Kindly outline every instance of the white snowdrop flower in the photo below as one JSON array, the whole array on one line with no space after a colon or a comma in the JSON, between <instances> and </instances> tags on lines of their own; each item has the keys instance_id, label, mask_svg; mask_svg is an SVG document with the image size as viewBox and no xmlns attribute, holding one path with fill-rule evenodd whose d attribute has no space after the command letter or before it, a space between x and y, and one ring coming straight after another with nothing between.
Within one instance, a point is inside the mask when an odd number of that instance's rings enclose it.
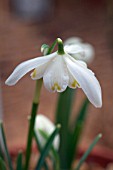
<instances>
[{"instance_id":1,"label":"white snowdrop flower","mask_svg":"<svg viewBox=\"0 0 113 170\"><path fill-rule=\"evenodd\" d=\"M83 88L82 89L88 98L91 103L96 107L101 107L102 105L102 99L101 88L99 83L93 72L89 69L87 67L86 63L80 60L77 60L70 55L78 55L83 56L84 52L83 48L79 45L73 44L75 45L64 46L64 49L61 39L58 39L59 41L58 51L55 52L51 54L44 56L35 58L24 62L17 66L13 72L6 81L5 83L10 86L15 85L25 74L34 69L35 70L31 73L31 77L34 81L35 80L42 78L45 86L50 92L62 92L66 90L67 86L74 89L77 87Z\"/></svg>"},{"instance_id":2,"label":"white snowdrop flower","mask_svg":"<svg viewBox=\"0 0 113 170\"><path fill-rule=\"evenodd\" d=\"M65 46L75 45L73 44L79 45L83 48L84 52L84 55L81 56L80 54L72 54L73 57L78 60L82 60L86 62L87 63L91 63L93 61L95 53L94 51L94 47L90 44L88 43L84 43L81 38L77 37L70 37L72 38L68 38L64 43Z\"/></svg>"},{"instance_id":3,"label":"white snowdrop flower","mask_svg":"<svg viewBox=\"0 0 113 170\"><path fill-rule=\"evenodd\" d=\"M46 143L46 139L43 139L45 138L41 135L40 130L46 133L48 137L50 136L55 129L55 125L45 116L41 114L38 114L36 117L35 122L34 129L37 136L40 144L42 148L43 148ZM60 142L60 138L59 135L57 135L54 140L53 143L54 148L57 150L58 150Z\"/></svg>"},{"instance_id":4,"label":"white snowdrop flower","mask_svg":"<svg viewBox=\"0 0 113 170\"><path fill-rule=\"evenodd\" d=\"M82 39L79 37L71 37L69 38L64 41L64 45L70 45L82 43Z\"/></svg>"}]
</instances>

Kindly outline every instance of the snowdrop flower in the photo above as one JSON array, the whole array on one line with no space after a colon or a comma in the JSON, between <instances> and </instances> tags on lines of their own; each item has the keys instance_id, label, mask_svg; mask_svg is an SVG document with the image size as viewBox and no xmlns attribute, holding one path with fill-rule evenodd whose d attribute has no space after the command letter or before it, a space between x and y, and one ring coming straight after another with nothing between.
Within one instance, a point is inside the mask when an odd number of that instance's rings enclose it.
<instances>
[{"instance_id":1,"label":"snowdrop flower","mask_svg":"<svg viewBox=\"0 0 113 170\"><path fill-rule=\"evenodd\" d=\"M40 133L40 130L44 131L48 136L49 137L55 129L55 126L48 118L41 114L39 114L36 116L34 128L35 131L41 146L43 148L46 143L46 141ZM53 143L54 148L57 150L58 150L60 142L60 138L59 135L57 135L54 140Z\"/></svg>"},{"instance_id":2,"label":"snowdrop flower","mask_svg":"<svg viewBox=\"0 0 113 170\"><path fill-rule=\"evenodd\" d=\"M94 53L94 49L92 45L88 43L83 43L82 39L78 37L70 37L72 38L68 38L64 43L65 46L77 44L75 45L79 45L83 48L84 52L84 56L82 56L79 54L72 54L72 56L76 59L85 61L87 63L91 63L93 61L95 52Z\"/></svg>"},{"instance_id":3,"label":"snowdrop flower","mask_svg":"<svg viewBox=\"0 0 113 170\"><path fill-rule=\"evenodd\" d=\"M31 77L34 81L43 77L43 81L46 88L51 92L62 92L66 90L67 86L74 89L77 87L82 88L82 89L88 98L91 103L96 107L101 107L102 105L101 87L97 79L92 71L88 69L86 63L80 60L77 60L70 55L78 55L83 56L84 52L83 48L81 46L77 45L76 44L63 47L63 45L61 39L58 39L58 51L55 52L49 55L44 56L35 58L24 62L17 66L13 72L6 81L5 83L10 86L15 85L25 74L34 69L35 70L31 73Z\"/></svg>"}]
</instances>

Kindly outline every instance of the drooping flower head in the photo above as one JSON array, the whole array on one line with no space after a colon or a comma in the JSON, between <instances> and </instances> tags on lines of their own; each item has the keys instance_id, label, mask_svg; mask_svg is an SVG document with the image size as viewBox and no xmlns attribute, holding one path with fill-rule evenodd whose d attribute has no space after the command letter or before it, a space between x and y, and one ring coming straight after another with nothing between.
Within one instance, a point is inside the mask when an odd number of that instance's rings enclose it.
<instances>
[{"instance_id":1,"label":"drooping flower head","mask_svg":"<svg viewBox=\"0 0 113 170\"><path fill-rule=\"evenodd\" d=\"M55 129L55 125L45 116L41 114L38 114L36 117L35 122L34 129L39 141L41 147L43 148L47 141L46 140L41 134L40 131L43 131L47 136L48 137L50 136ZM60 137L61 136L57 135L54 140L53 143L54 149L58 150L59 148L60 141Z\"/></svg>"},{"instance_id":2,"label":"drooping flower head","mask_svg":"<svg viewBox=\"0 0 113 170\"><path fill-rule=\"evenodd\" d=\"M70 55L79 55L84 58L84 49L79 45L74 44L70 45L63 46L61 39L57 38L58 44L58 51L48 55L35 58L24 62L17 66L13 72L6 81L6 84L10 86L15 85L25 74L34 69L35 70L31 73L31 77L34 81L35 80L42 78L45 86L50 92L62 92L66 90L67 86L74 89L77 87L82 88L82 89L88 98L91 103L96 107L101 107L102 105L102 99L101 88L99 83L93 72L89 69L87 68L87 64L81 60L77 60L73 57Z\"/></svg>"}]
</instances>

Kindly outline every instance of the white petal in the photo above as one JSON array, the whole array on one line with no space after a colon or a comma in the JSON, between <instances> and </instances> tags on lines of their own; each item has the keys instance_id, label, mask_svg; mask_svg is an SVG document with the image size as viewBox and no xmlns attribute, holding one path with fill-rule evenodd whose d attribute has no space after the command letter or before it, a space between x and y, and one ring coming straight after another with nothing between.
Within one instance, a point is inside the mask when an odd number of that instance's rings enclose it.
<instances>
[{"instance_id":1,"label":"white petal","mask_svg":"<svg viewBox=\"0 0 113 170\"><path fill-rule=\"evenodd\" d=\"M96 107L101 107L102 105L102 98L101 89L100 85L98 81L94 75L92 71L84 67L81 67L81 64L79 64L79 61L73 62L67 57L66 56L65 60L67 64L67 66L69 70L74 76L76 80L80 85L80 86L83 90L86 95L92 104Z\"/></svg>"},{"instance_id":2,"label":"white petal","mask_svg":"<svg viewBox=\"0 0 113 170\"><path fill-rule=\"evenodd\" d=\"M49 66L51 62L52 61L45 63L38 66L31 74L31 78L34 80L36 80L42 78L46 69L48 68L46 67L50 67Z\"/></svg>"},{"instance_id":3,"label":"white petal","mask_svg":"<svg viewBox=\"0 0 113 170\"><path fill-rule=\"evenodd\" d=\"M74 88L79 87L79 84L78 83L71 72L68 73L69 77L69 81L68 86L73 89L76 89Z\"/></svg>"},{"instance_id":4,"label":"white petal","mask_svg":"<svg viewBox=\"0 0 113 170\"><path fill-rule=\"evenodd\" d=\"M56 56L54 60L52 62L50 66L49 66L44 74L43 78L45 87L50 91L53 92L58 91L56 92L61 92L65 90L68 84L69 79L67 71L67 68L62 55L57 55L59 56Z\"/></svg>"},{"instance_id":5,"label":"white petal","mask_svg":"<svg viewBox=\"0 0 113 170\"><path fill-rule=\"evenodd\" d=\"M43 130L49 137L55 129L55 126L54 125L48 118L41 114L38 114L36 117L35 122L34 129L36 133L39 140L41 146L44 147L44 146L46 142L45 140L41 135L39 131L39 130ZM58 150L60 141L60 139L59 135L57 135L54 140L53 143L54 148L57 150Z\"/></svg>"},{"instance_id":6,"label":"white petal","mask_svg":"<svg viewBox=\"0 0 113 170\"><path fill-rule=\"evenodd\" d=\"M83 59L85 61L88 63L91 63L94 58L94 53L95 55L94 50L94 49L92 45L87 43L83 43L85 44L82 44L82 46L84 50L85 55Z\"/></svg>"},{"instance_id":7,"label":"white petal","mask_svg":"<svg viewBox=\"0 0 113 170\"><path fill-rule=\"evenodd\" d=\"M94 58L94 50L93 46L87 43L82 43L79 45L83 48L84 54L85 55L80 55L79 53L77 54L72 54L73 58L75 58L77 60L82 60L88 63L91 63Z\"/></svg>"},{"instance_id":8,"label":"white petal","mask_svg":"<svg viewBox=\"0 0 113 170\"><path fill-rule=\"evenodd\" d=\"M82 42L82 39L78 37L71 37L67 39L66 40L64 43L64 45L67 45L78 44Z\"/></svg>"},{"instance_id":9,"label":"white petal","mask_svg":"<svg viewBox=\"0 0 113 170\"><path fill-rule=\"evenodd\" d=\"M13 85L14 85L27 73L38 66L39 65L43 64L48 62L55 57L56 53L57 52L53 53L49 55L43 57L39 57L32 59L29 60L22 63L17 66L13 72L6 81L5 83L10 86Z\"/></svg>"},{"instance_id":10,"label":"white petal","mask_svg":"<svg viewBox=\"0 0 113 170\"><path fill-rule=\"evenodd\" d=\"M87 68L87 65L84 61L80 60L79 59L79 64L83 67ZM67 54L68 58L71 58L69 59L76 63L76 59L71 56Z\"/></svg>"},{"instance_id":11,"label":"white petal","mask_svg":"<svg viewBox=\"0 0 113 170\"><path fill-rule=\"evenodd\" d=\"M68 53L73 55L74 53L74 55L78 54L84 56L84 51L82 47L78 45L74 44L75 45L68 45L64 46L64 51L66 51Z\"/></svg>"}]
</instances>

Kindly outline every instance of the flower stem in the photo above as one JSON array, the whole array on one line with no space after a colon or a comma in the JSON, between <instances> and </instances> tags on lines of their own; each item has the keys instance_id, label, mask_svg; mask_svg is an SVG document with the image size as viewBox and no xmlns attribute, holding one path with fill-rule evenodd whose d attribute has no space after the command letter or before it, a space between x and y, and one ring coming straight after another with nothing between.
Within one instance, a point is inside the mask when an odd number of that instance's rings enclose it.
<instances>
[{"instance_id":1,"label":"flower stem","mask_svg":"<svg viewBox=\"0 0 113 170\"><path fill-rule=\"evenodd\" d=\"M40 94L42 85L42 79L36 81L36 86L35 93L33 101L31 115L29 128L28 135L27 144L25 162L25 166L24 170L28 170L30 159L31 154L32 142L33 134L35 119L39 103Z\"/></svg>"},{"instance_id":2,"label":"flower stem","mask_svg":"<svg viewBox=\"0 0 113 170\"><path fill-rule=\"evenodd\" d=\"M54 49L57 43L57 38L50 47L46 55L50 54Z\"/></svg>"},{"instance_id":3,"label":"flower stem","mask_svg":"<svg viewBox=\"0 0 113 170\"><path fill-rule=\"evenodd\" d=\"M58 54L62 55L65 54L64 49L63 43L61 39L59 38L57 38L53 43L49 49L46 55L50 54L54 49L57 43L58 43Z\"/></svg>"},{"instance_id":4,"label":"flower stem","mask_svg":"<svg viewBox=\"0 0 113 170\"><path fill-rule=\"evenodd\" d=\"M70 138L69 120L70 118L73 105L73 103L75 92L73 89L67 88L64 92L60 93L59 96L57 105L56 114L56 124L60 123L62 126L62 127L60 131L60 145L59 149L60 163L60 169L70 169L69 165L69 153L68 149ZM64 154L67 153L68 153L68 154Z\"/></svg>"},{"instance_id":5,"label":"flower stem","mask_svg":"<svg viewBox=\"0 0 113 170\"><path fill-rule=\"evenodd\" d=\"M58 54L62 55L65 54L64 49L63 43L61 39L59 38L57 38L58 48Z\"/></svg>"}]
</instances>

